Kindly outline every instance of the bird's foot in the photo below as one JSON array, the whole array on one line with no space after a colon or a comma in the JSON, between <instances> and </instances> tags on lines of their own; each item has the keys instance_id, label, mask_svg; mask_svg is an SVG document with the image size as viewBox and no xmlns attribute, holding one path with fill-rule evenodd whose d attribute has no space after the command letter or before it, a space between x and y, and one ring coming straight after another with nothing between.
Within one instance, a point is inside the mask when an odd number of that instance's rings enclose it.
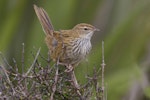
<instances>
[{"instance_id":1,"label":"bird's foot","mask_svg":"<svg viewBox=\"0 0 150 100\"><path fill-rule=\"evenodd\" d=\"M67 69L64 71L67 72L68 72L68 73L73 71L74 69L74 67L70 65L66 66Z\"/></svg>"}]
</instances>

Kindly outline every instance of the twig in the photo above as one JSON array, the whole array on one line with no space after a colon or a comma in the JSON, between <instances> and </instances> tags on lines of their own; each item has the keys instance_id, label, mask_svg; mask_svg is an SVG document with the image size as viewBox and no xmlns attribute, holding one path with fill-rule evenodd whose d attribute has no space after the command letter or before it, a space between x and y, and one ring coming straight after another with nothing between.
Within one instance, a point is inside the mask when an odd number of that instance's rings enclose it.
<instances>
[{"instance_id":1,"label":"twig","mask_svg":"<svg viewBox=\"0 0 150 100\"><path fill-rule=\"evenodd\" d=\"M16 61L14 57L13 60L16 73L18 73L18 66Z\"/></svg>"},{"instance_id":2,"label":"twig","mask_svg":"<svg viewBox=\"0 0 150 100\"><path fill-rule=\"evenodd\" d=\"M6 69L2 66L0 66L2 69L5 75L9 85L10 85L11 88L13 92L12 95L14 95L16 93L11 81L10 80L9 75L7 73Z\"/></svg>"},{"instance_id":3,"label":"twig","mask_svg":"<svg viewBox=\"0 0 150 100\"><path fill-rule=\"evenodd\" d=\"M22 53L21 62L22 66L21 64L22 70L22 74L23 76L25 71L24 64L24 54L25 52L24 47L24 43L22 43ZM25 77L24 81L24 85L25 87L24 86L26 92L27 90L27 79Z\"/></svg>"},{"instance_id":4,"label":"twig","mask_svg":"<svg viewBox=\"0 0 150 100\"><path fill-rule=\"evenodd\" d=\"M41 69L40 67L39 69L39 64L37 59L36 62L36 63L38 67L34 66L33 68L33 72L39 83L41 83L41 80L39 76L41 75L37 75L36 69L37 67L40 71ZM32 51L31 53L33 57L34 59L35 57L35 56Z\"/></svg>"},{"instance_id":5,"label":"twig","mask_svg":"<svg viewBox=\"0 0 150 100\"><path fill-rule=\"evenodd\" d=\"M31 66L26 73L25 76L27 76L30 72L34 66L36 62L40 52L41 48L40 47L37 53L33 62Z\"/></svg>"},{"instance_id":6,"label":"twig","mask_svg":"<svg viewBox=\"0 0 150 100\"><path fill-rule=\"evenodd\" d=\"M105 93L106 91L105 100L107 100L107 87L108 87L106 82L106 86Z\"/></svg>"},{"instance_id":7,"label":"twig","mask_svg":"<svg viewBox=\"0 0 150 100\"><path fill-rule=\"evenodd\" d=\"M1 52L0 51L0 55L4 63L5 64L12 70L14 71L12 67L8 62L6 58L5 58Z\"/></svg>"},{"instance_id":8,"label":"twig","mask_svg":"<svg viewBox=\"0 0 150 100\"><path fill-rule=\"evenodd\" d=\"M54 96L56 90L56 86L58 81L58 65L56 63L56 71L54 79L54 83L52 87L52 93L50 99L50 100L54 100L53 96Z\"/></svg>"},{"instance_id":9,"label":"twig","mask_svg":"<svg viewBox=\"0 0 150 100\"><path fill-rule=\"evenodd\" d=\"M102 87L101 85L102 91L102 100L105 100L104 93L105 88L104 83L104 70L106 63L105 65L104 56L104 41L102 41L102 65L101 63L102 71L102 76L101 74L102 78L102 84L101 82Z\"/></svg>"},{"instance_id":10,"label":"twig","mask_svg":"<svg viewBox=\"0 0 150 100\"><path fill-rule=\"evenodd\" d=\"M48 65L46 66L50 67L50 52L48 52L48 57L47 59Z\"/></svg>"},{"instance_id":11,"label":"twig","mask_svg":"<svg viewBox=\"0 0 150 100\"><path fill-rule=\"evenodd\" d=\"M22 73L24 73L24 43L22 43L22 56L21 60L22 68Z\"/></svg>"},{"instance_id":12,"label":"twig","mask_svg":"<svg viewBox=\"0 0 150 100\"><path fill-rule=\"evenodd\" d=\"M39 68L39 64L40 65L37 59L35 63ZM35 56L33 52L31 52L31 54L35 60ZM40 56L40 53L39 54Z\"/></svg>"},{"instance_id":13,"label":"twig","mask_svg":"<svg viewBox=\"0 0 150 100\"><path fill-rule=\"evenodd\" d=\"M40 52L39 56L45 61L48 62L47 58L45 58Z\"/></svg>"}]
</instances>

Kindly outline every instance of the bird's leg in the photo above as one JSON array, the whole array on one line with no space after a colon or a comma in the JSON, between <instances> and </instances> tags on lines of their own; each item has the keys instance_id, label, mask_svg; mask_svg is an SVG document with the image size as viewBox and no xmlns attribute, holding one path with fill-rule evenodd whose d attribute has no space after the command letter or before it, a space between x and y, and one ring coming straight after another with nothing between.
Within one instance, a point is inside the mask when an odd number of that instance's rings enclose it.
<instances>
[{"instance_id":1,"label":"bird's leg","mask_svg":"<svg viewBox=\"0 0 150 100\"><path fill-rule=\"evenodd\" d=\"M80 87L77 81L74 71L74 67L72 65L68 64L66 64L66 68L68 68L64 71L67 72L69 75L70 73L71 82L72 86L76 89L76 91L80 98L81 96L82 98L80 91L79 92Z\"/></svg>"},{"instance_id":2,"label":"bird's leg","mask_svg":"<svg viewBox=\"0 0 150 100\"><path fill-rule=\"evenodd\" d=\"M64 71L70 74L72 85L77 89L79 89L79 86L74 72L74 67L70 64L65 66L68 68Z\"/></svg>"},{"instance_id":3,"label":"bird's leg","mask_svg":"<svg viewBox=\"0 0 150 100\"><path fill-rule=\"evenodd\" d=\"M80 89L80 88L75 75L74 71L73 69L70 73L72 85L78 90Z\"/></svg>"},{"instance_id":4,"label":"bird's leg","mask_svg":"<svg viewBox=\"0 0 150 100\"><path fill-rule=\"evenodd\" d=\"M80 87L78 83L75 75L74 70L73 70L69 72L71 77L71 83L74 87L75 88L77 93L79 96L80 97L82 98L80 91L79 92ZM71 66L71 65L70 64L70 66ZM72 67L73 69L73 66Z\"/></svg>"}]
</instances>

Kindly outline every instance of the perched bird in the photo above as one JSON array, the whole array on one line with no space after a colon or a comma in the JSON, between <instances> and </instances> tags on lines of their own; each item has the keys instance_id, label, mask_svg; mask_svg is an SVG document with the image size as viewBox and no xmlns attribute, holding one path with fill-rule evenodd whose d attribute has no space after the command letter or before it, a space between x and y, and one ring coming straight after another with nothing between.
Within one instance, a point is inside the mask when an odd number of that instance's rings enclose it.
<instances>
[{"instance_id":1,"label":"perched bird","mask_svg":"<svg viewBox=\"0 0 150 100\"><path fill-rule=\"evenodd\" d=\"M44 9L35 5L34 4L34 8L37 16L41 24L46 35L45 40L47 45L49 49L50 55L53 60L54 61L58 63L56 64L63 65L67 66L68 72L73 70L75 66L76 66L88 55L90 51L92 46L91 43L91 37L92 37L94 32L97 31L99 31L99 29L98 29L93 26L89 24L83 23L78 24L71 29L67 30L65 30L55 31L53 27L49 17L48 16L48 15Z\"/></svg>"}]
</instances>

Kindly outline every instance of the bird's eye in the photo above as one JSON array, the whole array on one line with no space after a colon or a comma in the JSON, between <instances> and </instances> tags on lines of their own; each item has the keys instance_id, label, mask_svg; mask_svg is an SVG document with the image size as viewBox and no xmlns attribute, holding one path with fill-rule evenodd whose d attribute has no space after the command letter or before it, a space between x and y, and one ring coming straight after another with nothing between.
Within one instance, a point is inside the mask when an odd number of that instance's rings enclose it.
<instances>
[{"instance_id":1,"label":"bird's eye","mask_svg":"<svg viewBox=\"0 0 150 100\"><path fill-rule=\"evenodd\" d=\"M84 30L88 30L88 28L84 28Z\"/></svg>"}]
</instances>

